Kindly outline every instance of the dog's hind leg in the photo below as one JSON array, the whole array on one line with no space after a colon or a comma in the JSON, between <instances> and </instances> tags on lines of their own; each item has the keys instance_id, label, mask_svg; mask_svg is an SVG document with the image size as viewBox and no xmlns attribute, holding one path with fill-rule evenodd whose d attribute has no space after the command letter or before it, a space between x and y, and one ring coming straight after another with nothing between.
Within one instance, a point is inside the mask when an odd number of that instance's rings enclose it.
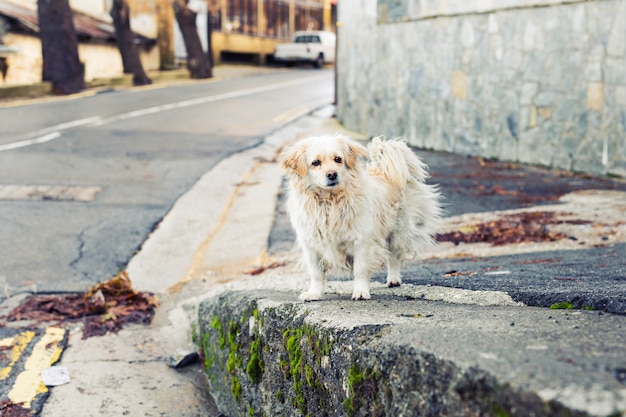
<instances>
[{"instance_id":1,"label":"dog's hind leg","mask_svg":"<svg viewBox=\"0 0 626 417\"><path fill-rule=\"evenodd\" d=\"M394 252L390 253L387 267L388 271L386 283L387 287L396 287L400 286L402 282L401 273L402 264L402 260L400 255Z\"/></svg>"},{"instance_id":2,"label":"dog's hind leg","mask_svg":"<svg viewBox=\"0 0 626 417\"><path fill-rule=\"evenodd\" d=\"M310 278L310 285L308 290L300 294L299 299L302 301L310 301L322 299L322 295L324 290L325 280L325 276L320 264L320 258L318 254L307 248L303 248L303 252L307 270Z\"/></svg>"}]
</instances>

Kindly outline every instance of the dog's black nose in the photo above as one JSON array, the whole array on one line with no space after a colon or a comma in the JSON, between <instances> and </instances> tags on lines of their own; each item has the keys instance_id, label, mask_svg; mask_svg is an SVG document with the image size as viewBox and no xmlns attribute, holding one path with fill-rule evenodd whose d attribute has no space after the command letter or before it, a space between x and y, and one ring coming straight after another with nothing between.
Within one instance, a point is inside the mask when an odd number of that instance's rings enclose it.
<instances>
[{"instance_id":1,"label":"dog's black nose","mask_svg":"<svg viewBox=\"0 0 626 417\"><path fill-rule=\"evenodd\" d=\"M331 181L335 181L337 178L337 172L333 171L331 171L326 174L327 179Z\"/></svg>"}]
</instances>

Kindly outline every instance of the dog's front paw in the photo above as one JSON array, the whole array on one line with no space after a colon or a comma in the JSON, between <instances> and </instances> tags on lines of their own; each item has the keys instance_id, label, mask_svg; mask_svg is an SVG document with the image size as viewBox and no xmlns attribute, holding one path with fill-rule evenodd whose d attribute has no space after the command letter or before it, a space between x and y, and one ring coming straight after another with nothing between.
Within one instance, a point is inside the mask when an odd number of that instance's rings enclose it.
<instances>
[{"instance_id":1,"label":"dog's front paw","mask_svg":"<svg viewBox=\"0 0 626 417\"><path fill-rule=\"evenodd\" d=\"M304 302L310 301L321 300L322 298L322 293L320 292L306 291L299 295L299 299Z\"/></svg>"},{"instance_id":2,"label":"dog's front paw","mask_svg":"<svg viewBox=\"0 0 626 417\"><path fill-rule=\"evenodd\" d=\"M401 286L402 282L401 278L396 279L392 279L388 277L387 280L386 284L389 288Z\"/></svg>"},{"instance_id":3,"label":"dog's front paw","mask_svg":"<svg viewBox=\"0 0 626 417\"><path fill-rule=\"evenodd\" d=\"M369 291L365 290L356 290L356 288L353 292L352 297L353 300L369 300L371 297Z\"/></svg>"}]
</instances>

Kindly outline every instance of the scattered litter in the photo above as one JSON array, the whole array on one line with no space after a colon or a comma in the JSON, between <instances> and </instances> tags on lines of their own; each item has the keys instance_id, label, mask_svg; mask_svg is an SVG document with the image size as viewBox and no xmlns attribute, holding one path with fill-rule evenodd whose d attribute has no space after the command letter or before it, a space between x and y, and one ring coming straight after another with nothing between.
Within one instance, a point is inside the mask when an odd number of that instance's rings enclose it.
<instances>
[{"instance_id":1,"label":"scattered litter","mask_svg":"<svg viewBox=\"0 0 626 417\"><path fill-rule=\"evenodd\" d=\"M405 313L397 315L400 317L413 318L429 318L435 316L432 314L423 314L419 313L415 314L410 314Z\"/></svg>"},{"instance_id":2,"label":"scattered litter","mask_svg":"<svg viewBox=\"0 0 626 417\"><path fill-rule=\"evenodd\" d=\"M485 275L506 275L511 273L511 271L507 270L499 270L495 271L491 271L485 272Z\"/></svg>"},{"instance_id":3,"label":"scattered litter","mask_svg":"<svg viewBox=\"0 0 626 417\"><path fill-rule=\"evenodd\" d=\"M556 263L562 261L562 258L547 258L543 259L535 259L525 260L513 262L514 264L519 265L541 264Z\"/></svg>"},{"instance_id":4,"label":"scattered litter","mask_svg":"<svg viewBox=\"0 0 626 417\"><path fill-rule=\"evenodd\" d=\"M285 266L287 262L274 262L266 266L262 266L254 269L247 272L248 275L254 275L252 276L258 275L263 273L267 270L269 269L273 269Z\"/></svg>"},{"instance_id":5,"label":"scattered litter","mask_svg":"<svg viewBox=\"0 0 626 417\"><path fill-rule=\"evenodd\" d=\"M447 272L442 275L444 277L451 277L466 276L471 277L477 274L477 272L465 272L453 270Z\"/></svg>"},{"instance_id":6,"label":"scattered litter","mask_svg":"<svg viewBox=\"0 0 626 417\"><path fill-rule=\"evenodd\" d=\"M45 385L49 387L53 387L70 383L71 381L69 371L66 367L62 366L54 366L42 370L41 375L42 380Z\"/></svg>"},{"instance_id":7,"label":"scattered litter","mask_svg":"<svg viewBox=\"0 0 626 417\"><path fill-rule=\"evenodd\" d=\"M577 225L591 223L583 220L557 220L557 215L563 216L569 214L541 211L537 212L525 212L508 215L494 221L462 227L458 230L437 235L437 241L442 242L451 242L457 245L461 243L489 243L495 246L518 243L555 241L570 238L567 234L551 231L548 225L573 224Z\"/></svg>"},{"instance_id":8,"label":"scattered litter","mask_svg":"<svg viewBox=\"0 0 626 417\"><path fill-rule=\"evenodd\" d=\"M185 351L178 351L171 355L168 362L171 367L177 369L185 367L193 364L197 362L199 358L199 354L195 351L191 352Z\"/></svg>"},{"instance_id":9,"label":"scattered litter","mask_svg":"<svg viewBox=\"0 0 626 417\"><path fill-rule=\"evenodd\" d=\"M152 294L133 290L131 282L126 272L122 272L115 277L95 286L85 294L72 294L60 296L42 296L34 295L29 297L19 306L9 313L7 321L34 320L41 322L63 322L68 320L82 320L84 325L83 330L83 338L103 335L109 332L118 332L125 324L136 323L150 324L158 303Z\"/></svg>"},{"instance_id":10,"label":"scattered litter","mask_svg":"<svg viewBox=\"0 0 626 417\"><path fill-rule=\"evenodd\" d=\"M24 408L21 404L16 404L9 400L0 400L0 416L5 417L33 417L32 410Z\"/></svg>"}]
</instances>

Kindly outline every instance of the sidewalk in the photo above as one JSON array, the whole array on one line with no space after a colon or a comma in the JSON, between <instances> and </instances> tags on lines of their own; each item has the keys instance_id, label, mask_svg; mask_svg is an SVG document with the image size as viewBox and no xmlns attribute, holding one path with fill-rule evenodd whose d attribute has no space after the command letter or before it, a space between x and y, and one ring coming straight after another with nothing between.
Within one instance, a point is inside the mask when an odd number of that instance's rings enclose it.
<instances>
[{"instance_id":1,"label":"sidewalk","mask_svg":"<svg viewBox=\"0 0 626 417\"><path fill-rule=\"evenodd\" d=\"M130 263L127 270L136 290L155 292L161 304L151 326L130 326L116 334L82 340L79 329L72 330L60 363L69 369L72 382L53 388L40 416L219 416L297 416L528 415L619 416L626 411L626 307L625 225L626 195L623 182L552 173L545 170L430 152L420 152L447 199L449 242L443 243L421 261L407 265L403 287L390 289L383 286L382 275L374 278L371 301L352 302L349 281L330 280L327 300L303 304L296 299L308 280L297 266L298 253L292 250L293 238L283 207L284 189L277 158L283 147L301 137L342 131L332 116L333 106L326 106L269 135L262 145L227 158L203 176L189 192L182 196ZM492 225L527 212L540 213L549 221L542 226L567 237L550 242L518 243L453 243L454 238L471 237L482 224ZM171 364L198 350L192 336L202 344L201 364L174 369Z\"/></svg>"}]
</instances>

